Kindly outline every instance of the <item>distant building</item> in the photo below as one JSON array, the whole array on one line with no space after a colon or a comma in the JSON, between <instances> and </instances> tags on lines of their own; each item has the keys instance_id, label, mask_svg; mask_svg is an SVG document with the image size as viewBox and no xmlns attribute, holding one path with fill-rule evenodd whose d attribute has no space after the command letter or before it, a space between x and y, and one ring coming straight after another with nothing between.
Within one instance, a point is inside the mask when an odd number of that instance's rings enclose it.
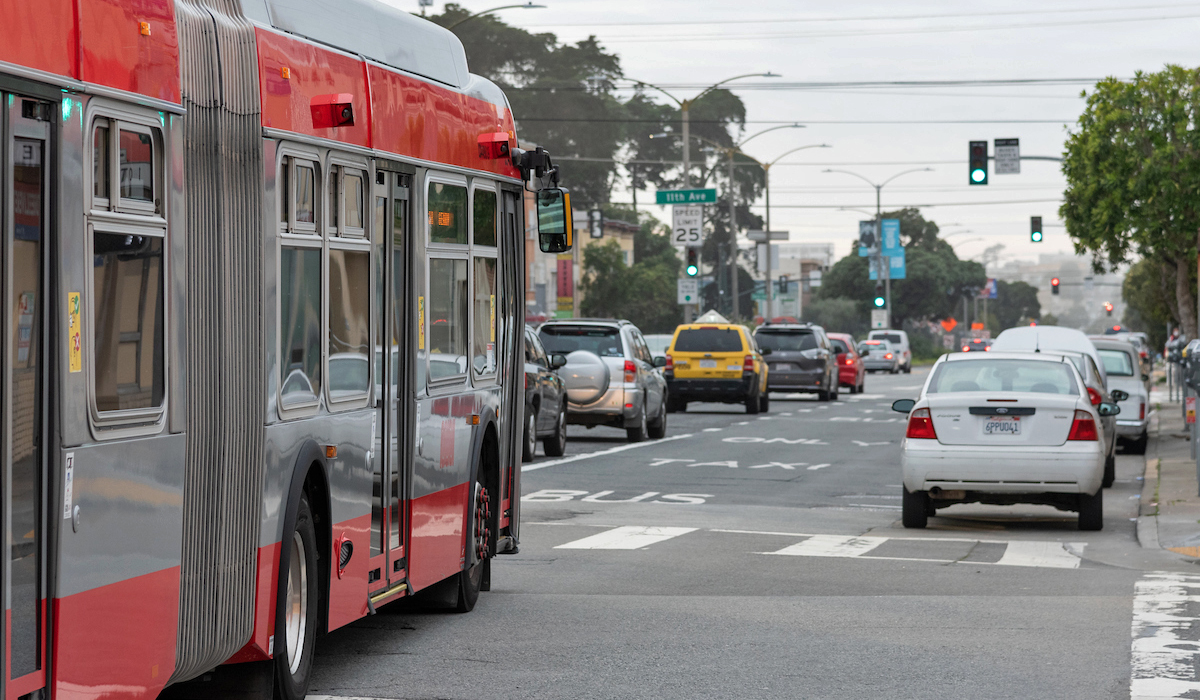
<instances>
[{"instance_id":1,"label":"distant building","mask_svg":"<svg viewBox=\"0 0 1200 700\"><path fill-rule=\"evenodd\" d=\"M800 319L804 307L810 302L813 295L820 286L823 275L828 271L835 261L834 243L788 243L773 244L778 250L778 259L772 258L771 278L774 286L772 316L792 316ZM756 280L765 280L764 267L765 261L760 261L753 275ZM765 299L758 302L758 316L766 316ZM765 251L765 246L756 248L756 254ZM780 290L786 278L786 289Z\"/></svg>"},{"instance_id":2,"label":"distant building","mask_svg":"<svg viewBox=\"0 0 1200 700\"><path fill-rule=\"evenodd\" d=\"M1002 265L993 264L988 267L988 276L1009 282L1022 281L1038 288L1038 298L1043 316L1050 313L1057 318L1060 325L1072 327L1091 332L1097 332L1110 323L1119 323L1125 311L1121 288L1125 275L1125 268L1101 275L1092 272L1090 256L1069 254L1041 254L1036 263L1031 261L1010 261ZM1054 295L1051 290L1051 280L1056 277L1060 280L1059 295ZM1104 306L1106 302L1114 306L1112 316L1108 316Z\"/></svg>"}]
</instances>

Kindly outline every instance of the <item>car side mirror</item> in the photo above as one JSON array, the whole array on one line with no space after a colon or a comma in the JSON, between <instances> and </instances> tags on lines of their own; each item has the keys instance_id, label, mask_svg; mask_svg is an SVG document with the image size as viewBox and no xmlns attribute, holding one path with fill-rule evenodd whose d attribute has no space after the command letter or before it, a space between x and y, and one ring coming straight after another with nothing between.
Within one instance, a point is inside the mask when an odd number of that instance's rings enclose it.
<instances>
[{"instance_id":1,"label":"car side mirror","mask_svg":"<svg viewBox=\"0 0 1200 700\"><path fill-rule=\"evenodd\" d=\"M771 348L763 348L760 353L764 356L770 355L773 352Z\"/></svg>"},{"instance_id":2,"label":"car side mirror","mask_svg":"<svg viewBox=\"0 0 1200 700\"><path fill-rule=\"evenodd\" d=\"M1102 402L1097 406L1100 417L1114 416L1117 415L1122 411L1117 404L1108 402Z\"/></svg>"},{"instance_id":3,"label":"car side mirror","mask_svg":"<svg viewBox=\"0 0 1200 700\"><path fill-rule=\"evenodd\" d=\"M1150 379L1150 375L1144 373L1140 376L1142 377L1142 381L1149 381Z\"/></svg>"},{"instance_id":4,"label":"car side mirror","mask_svg":"<svg viewBox=\"0 0 1200 700\"><path fill-rule=\"evenodd\" d=\"M891 407L893 411L907 414L910 413L915 405L916 401L911 399L901 399L893 402Z\"/></svg>"},{"instance_id":5,"label":"car side mirror","mask_svg":"<svg viewBox=\"0 0 1200 700\"><path fill-rule=\"evenodd\" d=\"M569 251L572 246L573 224L569 192L562 188L546 188L538 191L536 196L539 243L540 250L545 253L559 253Z\"/></svg>"},{"instance_id":6,"label":"car side mirror","mask_svg":"<svg viewBox=\"0 0 1200 700\"><path fill-rule=\"evenodd\" d=\"M1110 390L1110 395L1115 402L1119 402L1127 400L1129 398L1129 394L1122 390L1116 389Z\"/></svg>"},{"instance_id":7,"label":"car side mirror","mask_svg":"<svg viewBox=\"0 0 1200 700\"><path fill-rule=\"evenodd\" d=\"M653 361L654 367L659 368L666 366L666 356L654 356Z\"/></svg>"},{"instance_id":8,"label":"car side mirror","mask_svg":"<svg viewBox=\"0 0 1200 700\"><path fill-rule=\"evenodd\" d=\"M566 365L568 362L566 355L557 353L555 353L550 355L550 369L558 369Z\"/></svg>"}]
</instances>

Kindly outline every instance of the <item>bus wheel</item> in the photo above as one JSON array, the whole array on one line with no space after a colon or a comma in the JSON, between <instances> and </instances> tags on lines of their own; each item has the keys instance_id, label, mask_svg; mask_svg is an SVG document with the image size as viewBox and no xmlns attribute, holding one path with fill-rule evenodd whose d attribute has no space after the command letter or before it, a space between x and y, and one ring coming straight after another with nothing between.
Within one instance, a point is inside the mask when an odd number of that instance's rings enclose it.
<instances>
[{"instance_id":1,"label":"bus wheel","mask_svg":"<svg viewBox=\"0 0 1200 700\"><path fill-rule=\"evenodd\" d=\"M276 633L277 647L275 657L277 682L275 696L280 700L302 700L307 694L314 654L318 613L318 596L316 535L307 495L301 495L295 528L285 546L291 547L286 583L286 595L279 603L283 608L283 634Z\"/></svg>"},{"instance_id":2,"label":"bus wheel","mask_svg":"<svg viewBox=\"0 0 1200 700\"><path fill-rule=\"evenodd\" d=\"M468 555L474 563L459 574L458 597L456 611L460 613L470 612L477 602L481 588L484 570L491 555L491 493L478 479L474 485L473 508L471 512Z\"/></svg>"}]
</instances>

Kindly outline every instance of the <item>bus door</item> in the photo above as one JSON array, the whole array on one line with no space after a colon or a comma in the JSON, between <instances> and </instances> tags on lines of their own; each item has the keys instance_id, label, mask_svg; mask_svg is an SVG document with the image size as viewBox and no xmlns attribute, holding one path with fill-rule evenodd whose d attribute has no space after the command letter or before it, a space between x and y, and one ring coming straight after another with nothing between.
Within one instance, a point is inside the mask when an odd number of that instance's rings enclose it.
<instances>
[{"instance_id":1,"label":"bus door","mask_svg":"<svg viewBox=\"0 0 1200 700\"><path fill-rule=\"evenodd\" d=\"M501 335L503 346L500 352L505 422L501 423L502 454L506 457L502 463L506 469L501 481L499 528L508 528L510 535L516 539L518 532L519 469L523 426L524 389L524 346L523 331L526 306L524 276L525 239L522 212L523 192L503 189L501 202L500 253L501 312Z\"/></svg>"},{"instance_id":2,"label":"bus door","mask_svg":"<svg viewBox=\"0 0 1200 700\"><path fill-rule=\"evenodd\" d=\"M4 549L1 565L7 620L2 638L7 670L0 678L6 699L34 694L37 699L45 686L44 651L47 647L45 541L44 522L46 478L46 409L42 398L46 395L45 317L49 245L50 121L54 113L49 102L0 92L5 107L1 204L3 239L0 261L3 267L2 303L3 323L0 423L0 453L4 462L0 482L0 527Z\"/></svg>"},{"instance_id":3,"label":"bus door","mask_svg":"<svg viewBox=\"0 0 1200 700\"><path fill-rule=\"evenodd\" d=\"M405 302L410 281L408 228L410 175L384 170L378 163L374 191L375 218L377 334L378 379L375 422L377 426L372 504L371 560L368 577L370 594L382 598L398 590L407 578L406 552L408 488L411 480L412 406L412 344L408 340L414 324L407 316L410 307Z\"/></svg>"}]
</instances>

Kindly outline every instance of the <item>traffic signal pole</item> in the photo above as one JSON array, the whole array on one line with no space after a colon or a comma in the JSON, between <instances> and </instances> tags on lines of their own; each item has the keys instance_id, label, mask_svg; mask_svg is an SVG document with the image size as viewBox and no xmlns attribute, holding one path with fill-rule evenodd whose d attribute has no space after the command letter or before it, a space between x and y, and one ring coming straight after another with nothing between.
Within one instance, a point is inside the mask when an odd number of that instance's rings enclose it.
<instances>
[{"instance_id":1,"label":"traffic signal pole","mask_svg":"<svg viewBox=\"0 0 1200 700\"><path fill-rule=\"evenodd\" d=\"M879 251L876 265L880 276L884 278L885 290L885 308L887 312L887 328L892 326L890 283L890 257L882 254L883 247L882 243L881 192L883 185L875 185L877 197L876 232L877 251Z\"/></svg>"}]
</instances>

